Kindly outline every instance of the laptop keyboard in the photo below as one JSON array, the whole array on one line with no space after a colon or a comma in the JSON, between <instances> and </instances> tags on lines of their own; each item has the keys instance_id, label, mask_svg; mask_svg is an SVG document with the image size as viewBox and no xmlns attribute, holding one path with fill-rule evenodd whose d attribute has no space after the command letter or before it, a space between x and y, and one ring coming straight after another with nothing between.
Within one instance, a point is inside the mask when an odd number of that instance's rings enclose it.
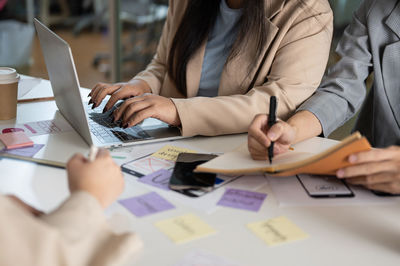
<instances>
[{"instance_id":1,"label":"laptop keyboard","mask_svg":"<svg viewBox=\"0 0 400 266\"><path fill-rule=\"evenodd\" d=\"M119 127L121 120L113 122L113 118L114 117L110 116L116 107L114 107L110 110L103 114L102 111L105 105L106 101L102 103L102 105L93 110L85 102L85 107L88 114L89 122L89 127L93 135L94 135L103 143L112 143L121 141L124 142L128 142L134 140L143 139L147 139L151 138L140 126L136 126L125 129Z\"/></svg>"}]
</instances>

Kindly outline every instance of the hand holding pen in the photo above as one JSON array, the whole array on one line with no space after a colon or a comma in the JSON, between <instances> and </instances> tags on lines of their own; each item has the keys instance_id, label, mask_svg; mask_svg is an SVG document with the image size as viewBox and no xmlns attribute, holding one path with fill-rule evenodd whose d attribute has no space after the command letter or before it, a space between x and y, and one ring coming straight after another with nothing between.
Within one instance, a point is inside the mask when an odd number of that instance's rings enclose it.
<instances>
[{"instance_id":1,"label":"hand holding pen","mask_svg":"<svg viewBox=\"0 0 400 266\"><path fill-rule=\"evenodd\" d=\"M273 156L287 152L294 143L296 136L296 129L286 122L277 119L276 115L277 107L277 101L276 97L271 97L269 114L260 114L255 117L248 130L248 147L251 157L255 160L272 160Z\"/></svg>"},{"instance_id":2,"label":"hand holding pen","mask_svg":"<svg viewBox=\"0 0 400 266\"><path fill-rule=\"evenodd\" d=\"M122 193L124 185L124 179L119 166L114 161L107 150L103 149L99 149L95 147L91 147L90 152L88 157L84 156L83 154L77 153L68 161L67 165L69 189L70 189L71 193L82 191L89 193L96 199L97 199L103 208L107 207L116 200L118 196Z\"/></svg>"}]
</instances>

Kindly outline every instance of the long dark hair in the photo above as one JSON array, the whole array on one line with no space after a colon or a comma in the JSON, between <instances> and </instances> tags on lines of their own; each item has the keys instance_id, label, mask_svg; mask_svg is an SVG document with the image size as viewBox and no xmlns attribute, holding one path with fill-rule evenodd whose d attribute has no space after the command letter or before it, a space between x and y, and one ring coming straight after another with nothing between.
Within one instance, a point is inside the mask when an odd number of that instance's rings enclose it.
<instances>
[{"instance_id":1,"label":"long dark hair","mask_svg":"<svg viewBox=\"0 0 400 266\"><path fill-rule=\"evenodd\" d=\"M220 2L226 0L188 0L188 5L179 27L174 37L168 59L168 73L174 82L179 92L186 97L187 93L186 71L188 63L192 56L208 36L214 25L219 12ZM237 23L238 31L237 39L234 43L227 60L228 62L240 54L248 44L250 40L254 45L250 51L254 51L254 58L258 58L262 51L262 47L266 40L266 29L265 20L266 14L264 4L266 0L245 0L243 3L243 12L241 17ZM255 59L248 68L251 69L256 63ZM252 36L252 38L247 38L247 36Z\"/></svg>"}]
</instances>

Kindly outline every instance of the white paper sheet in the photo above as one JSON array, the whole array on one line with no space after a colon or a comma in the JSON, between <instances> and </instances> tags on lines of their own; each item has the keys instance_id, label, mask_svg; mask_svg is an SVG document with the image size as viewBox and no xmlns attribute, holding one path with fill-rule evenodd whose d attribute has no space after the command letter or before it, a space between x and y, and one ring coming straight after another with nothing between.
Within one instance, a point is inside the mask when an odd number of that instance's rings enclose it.
<instances>
[{"instance_id":1,"label":"white paper sheet","mask_svg":"<svg viewBox=\"0 0 400 266\"><path fill-rule=\"evenodd\" d=\"M26 135L30 137L35 136L58 133L62 132L71 131L72 127L63 119L59 119L55 120L49 120L30 122L22 124L4 124L0 125L0 129L1 133L13 132L18 131L22 131L26 133Z\"/></svg>"},{"instance_id":2,"label":"white paper sheet","mask_svg":"<svg viewBox=\"0 0 400 266\"><path fill-rule=\"evenodd\" d=\"M20 99L26 95L31 91L38 85L42 82L42 79L37 78L25 77L21 77L21 79L18 84L18 99Z\"/></svg>"},{"instance_id":3,"label":"white paper sheet","mask_svg":"<svg viewBox=\"0 0 400 266\"><path fill-rule=\"evenodd\" d=\"M210 214L214 212L220 207L216 205L224 193L226 188L238 188L251 191L256 191L267 184L266 178L262 175L253 175L243 176L208 193L207 194L197 198L193 198L186 196L174 191L167 191L139 182L137 178L129 174L125 174L127 182L128 189L133 191L135 187L144 187L151 191L155 191L175 204L181 204L204 212ZM167 145L176 145L176 146L195 150L200 153L205 152L187 145L175 142L165 142L163 143L159 143L143 146L139 146L116 148L110 150L111 154L118 163L124 160L126 161L133 158L139 158L145 155L149 155L154 152Z\"/></svg>"}]
</instances>

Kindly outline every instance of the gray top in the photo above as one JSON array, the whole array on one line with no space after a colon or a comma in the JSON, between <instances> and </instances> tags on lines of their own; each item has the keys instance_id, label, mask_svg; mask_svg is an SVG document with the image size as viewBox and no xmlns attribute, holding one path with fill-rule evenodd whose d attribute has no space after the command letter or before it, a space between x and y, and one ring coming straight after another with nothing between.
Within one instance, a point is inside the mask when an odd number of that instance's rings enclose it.
<instances>
[{"instance_id":1,"label":"gray top","mask_svg":"<svg viewBox=\"0 0 400 266\"><path fill-rule=\"evenodd\" d=\"M400 14L400 2L396 0L365 0L354 14L353 20L345 32L337 48L337 53L341 56L341 60L330 68L317 92L297 110L308 110L317 116L321 123L325 137L353 116L361 109L355 128L365 135L374 147L383 147L400 144ZM370 92L367 96L365 81L371 73L374 73L374 83Z\"/></svg>"},{"instance_id":2,"label":"gray top","mask_svg":"<svg viewBox=\"0 0 400 266\"><path fill-rule=\"evenodd\" d=\"M237 29L236 25L242 13L242 9L232 9L228 7L225 0L221 0L219 13L214 26L209 36L205 51L199 88L197 96L213 97L218 95L218 91L221 75L226 61L237 35Z\"/></svg>"}]
</instances>

